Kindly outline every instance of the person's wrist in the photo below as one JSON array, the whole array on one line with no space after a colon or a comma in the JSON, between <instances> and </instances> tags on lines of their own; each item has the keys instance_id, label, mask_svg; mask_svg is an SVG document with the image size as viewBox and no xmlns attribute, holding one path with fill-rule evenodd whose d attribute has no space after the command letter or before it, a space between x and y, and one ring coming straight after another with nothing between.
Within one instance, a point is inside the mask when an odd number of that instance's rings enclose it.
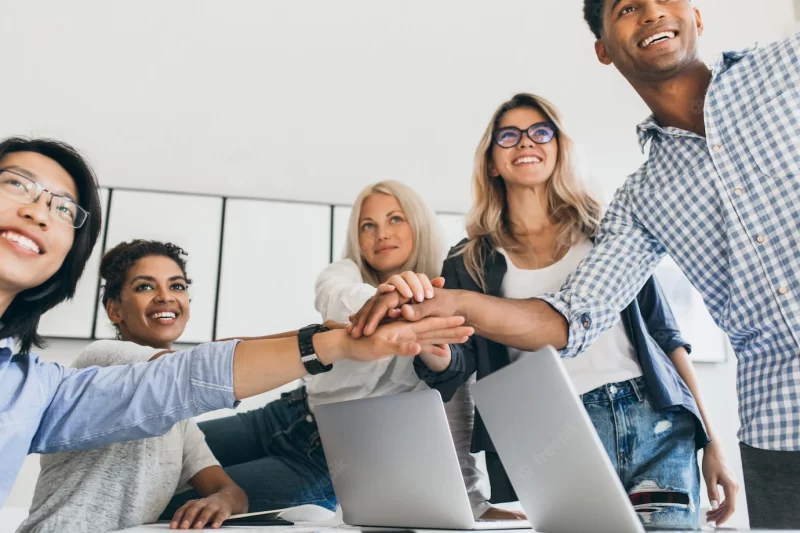
<instances>
[{"instance_id":1,"label":"person's wrist","mask_svg":"<svg viewBox=\"0 0 800 533\"><path fill-rule=\"evenodd\" d=\"M472 292L459 289L451 289L450 291L452 295L454 309L453 316L462 316L465 320L464 326L468 324L468 318L469 296Z\"/></svg>"},{"instance_id":2,"label":"person's wrist","mask_svg":"<svg viewBox=\"0 0 800 533\"><path fill-rule=\"evenodd\" d=\"M437 374L443 372L449 368L451 360L451 353L446 356L441 356L426 352L420 354L420 357L429 370Z\"/></svg>"},{"instance_id":3,"label":"person's wrist","mask_svg":"<svg viewBox=\"0 0 800 533\"><path fill-rule=\"evenodd\" d=\"M343 348L351 339L344 329L337 329L315 334L312 338L312 341L316 355L320 362L326 366L334 363L342 359L345 352Z\"/></svg>"}]
</instances>

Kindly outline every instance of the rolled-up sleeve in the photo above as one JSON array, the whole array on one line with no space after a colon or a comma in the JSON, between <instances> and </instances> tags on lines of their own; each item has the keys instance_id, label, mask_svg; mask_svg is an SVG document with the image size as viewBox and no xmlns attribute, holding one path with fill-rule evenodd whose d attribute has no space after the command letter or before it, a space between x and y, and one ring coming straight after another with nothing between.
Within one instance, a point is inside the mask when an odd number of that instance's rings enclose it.
<instances>
[{"instance_id":1,"label":"rolled-up sleeve","mask_svg":"<svg viewBox=\"0 0 800 533\"><path fill-rule=\"evenodd\" d=\"M116 442L146 438L161 435L177 422L215 409L235 407L236 403L233 388L233 356L237 340L199 345L192 349L168 354L154 361L120 366L67 369L54 364L44 364L40 374L43 393L51 396L31 445L30 453L50 453L59 451L85 449Z\"/></svg>"},{"instance_id":2,"label":"rolled-up sleeve","mask_svg":"<svg viewBox=\"0 0 800 533\"><path fill-rule=\"evenodd\" d=\"M351 259L343 259L327 266L319 275L315 283L315 308L322 316L324 320L333 320L341 322L348 322L350 315L359 311L366 301L376 293L377 288L363 282L361 273L357 265Z\"/></svg>"},{"instance_id":3,"label":"rolled-up sleeve","mask_svg":"<svg viewBox=\"0 0 800 533\"><path fill-rule=\"evenodd\" d=\"M635 297L653 271L664 254L663 246L637 221L631 210L627 185L618 190L605 216L595 239L595 246L568 278L559 292L539 296L567 319L569 327L568 345L560 352L563 357L575 357L587 349L602 332L612 327L620 317L620 313Z\"/></svg>"}]
</instances>

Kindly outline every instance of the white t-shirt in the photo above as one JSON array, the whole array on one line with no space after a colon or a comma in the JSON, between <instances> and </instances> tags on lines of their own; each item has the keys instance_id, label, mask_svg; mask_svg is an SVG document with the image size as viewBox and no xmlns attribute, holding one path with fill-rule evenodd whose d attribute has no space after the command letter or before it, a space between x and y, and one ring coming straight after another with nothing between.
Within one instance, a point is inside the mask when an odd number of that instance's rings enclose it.
<instances>
[{"instance_id":1,"label":"white t-shirt","mask_svg":"<svg viewBox=\"0 0 800 533\"><path fill-rule=\"evenodd\" d=\"M29 516L16 533L65 533L89 531L114 531L156 521L176 492L188 488L187 481L205 468L219 465L205 442L204 435L193 421L184 419L162 436L135 441L118 443L84 451L45 454L40 457L41 468ZM89 345L78 357L71 367L80 368L145 362L162 350L122 341L102 340Z\"/></svg>"},{"instance_id":2,"label":"white t-shirt","mask_svg":"<svg viewBox=\"0 0 800 533\"><path fill-rule=\"evenodd\" d=\"M588 349L577 357L563 359L565 367L577 392L583 394L608 383L621 382L641 376L642 372L634 349L626 333L623 322L619 321L614 327L602 333ZM573 245L561 260L545 268L533 270L520 269L515 266L505 250L497 249L506 257L507 269L501 288L501 295L506 298L515 299L527 299L546 293L559 291L568 277L593 247L593 243L586 237L582 237L580 241ZM509 358L514 361L528 352L508 347Z\"/></svg>"}]
</instances>

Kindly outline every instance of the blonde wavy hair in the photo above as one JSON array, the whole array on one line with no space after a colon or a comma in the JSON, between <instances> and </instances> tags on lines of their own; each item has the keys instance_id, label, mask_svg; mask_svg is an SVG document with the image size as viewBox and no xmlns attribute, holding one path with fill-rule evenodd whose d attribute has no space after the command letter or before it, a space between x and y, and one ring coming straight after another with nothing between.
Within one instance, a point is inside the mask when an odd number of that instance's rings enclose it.
<instances>
[{"instance_id":1,"label":"blonde wavy hair","mask_svg":"<svg viewBox=\"0 0 800 533\"><path fill-rule=\"evenodd\" d=\"M420 196L411 188L395 180L386 180L368 186L361 191L353 205L349 221L344 257L353 261L358 265L364 282L377 287L379 283L379 273L364 260L359 243L359 223L362 205L367 198L373 194L385 194L394 197L399 204L411 228L414 241L411 255L402 267L402 271L410 270L419 273L424 273L431 279L440 275L444 258L446 253L444 233L437 217Z\"/></svg>"},{"instance_id":2,"label":"blonde wavy hair","mask_svg":"<svg viewBox=\"0 0 800 533\"><path fill-rule=\"evenodd\" d=\"M454 254L463 254L466 268L471 277L486 291L483 267L487 258L484 243L488 242L493 249L500 247L509 250L519 249L520 245L515 237L509 222L505 182L499 177L491 177L490 172L494 132L506 113L517 108L531 108L539 111L557 127L556 138L558 144L558 157L553 174L546 184L548 212L551 220L559 226L556 245L560 249L571 246L580 233L592 238L598 228L602 210L601 203L589 192L580 173L575 144L565 131L562 117L554 105L543 98L529 93L518 93L497 108L477 147L472 181L474 202L467 216L466 226L468 242Z\"/></svg>"}]
</instances>

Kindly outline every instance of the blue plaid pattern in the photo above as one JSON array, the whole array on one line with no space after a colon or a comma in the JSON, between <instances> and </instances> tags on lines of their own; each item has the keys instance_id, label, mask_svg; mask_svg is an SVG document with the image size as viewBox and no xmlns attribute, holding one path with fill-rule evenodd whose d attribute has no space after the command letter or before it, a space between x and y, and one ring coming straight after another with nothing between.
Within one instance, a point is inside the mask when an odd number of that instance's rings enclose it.
<instances>
[{"instance_id":1,"label":"blue plaid pattern","mask_svg":"<svg viewBox=\"0 0 800 533\"><path fill-rule=\"evenodd\" d=\"M741 441L760 449L800 451L800 204L800 34L763 47L757 45L744 51L723 53L712 64L712 81L705 100L706 138L675 128L661 128L652 116L637 127L642 150L650 142L649 160L617 191L602 224L595 248L558 293L543 296L570 322L569 344L563 352L565 358L578 355L619 318L620 311L633 299L664 254L670 254L701 294L717 324L728 334L738 359L737 379Z\"/></svg>"}]
</instances>

